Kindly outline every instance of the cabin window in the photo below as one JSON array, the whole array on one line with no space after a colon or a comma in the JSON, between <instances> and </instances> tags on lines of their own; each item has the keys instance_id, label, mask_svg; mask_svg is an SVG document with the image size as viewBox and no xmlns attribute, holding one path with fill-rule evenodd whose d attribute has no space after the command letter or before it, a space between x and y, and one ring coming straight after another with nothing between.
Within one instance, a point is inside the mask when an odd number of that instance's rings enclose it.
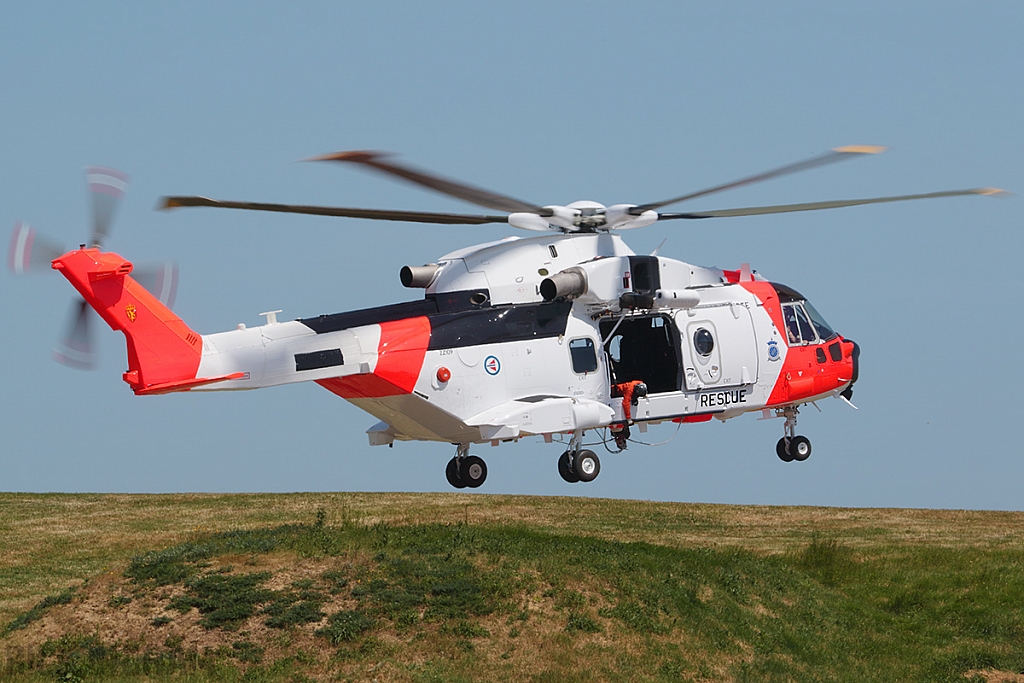
<instances>
[{"instance_id":1,"label":"cabin window","mask_svg":"<svg viewBox=\"0 0 1024 683\"><path fill-rule=\"evenodd\" d=\"M569 349L574 372L578 374L584 374L596 371L598 366L596 352L596 348L593 340L589 338L578 338L569 341Z\"/></svg>"},{"instance_id":2,"label":"cabin window","mask_svg":"<svg viewBox=\"0 0 1024 683\"><path fill-rule=\"evenodd\" d=\"M694 348L698 354L704 357L710 356L714 348L714 339L712 333L705 328L699 328L694 334Z\"/></svg>"}]
</instances>

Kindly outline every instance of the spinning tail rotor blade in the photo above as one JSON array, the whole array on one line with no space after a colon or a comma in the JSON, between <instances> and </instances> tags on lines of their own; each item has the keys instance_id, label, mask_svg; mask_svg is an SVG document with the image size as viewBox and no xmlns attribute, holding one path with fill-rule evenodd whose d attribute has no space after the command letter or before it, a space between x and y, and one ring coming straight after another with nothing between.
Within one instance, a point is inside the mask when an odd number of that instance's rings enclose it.
<instances>
[{"instance_id":1,"label":"spinning tail rotor blade","mask_svg":"<svg viewBox=\"0 0 1024 683\"><path fill-rule=\"evenodd\" d=\"M181 207L210 207L304 214L424 223L445 224L474 224L507 223L507 216L462 214L391 210L312 206L249 202L223 201L197 196L173 196L163 198L157 208L165 210Z\"/></svg>"},{"instance_id":2,"label":"spinning tail rotor blade","mask_svg":"<svg viewBox=\"0 0 1024 683\"><path fill-rule=\"evenodd\" d=\"M87 167L86 172L88 185L92 199L93 217L92 235L90 239L90 246L100 246L108 234L111 223L118 204L125 191L129 179L127 175L115 169L100 167Z\"/></svg>"},{"instance_id":3,"label":"spinning tail rotor blade","mask_svg":"<svg viewBox=\"0 0 1024 683\"><path fill-rule=\"evenodd\" d=\"M168 261L160 264L144 264L135 267L132 273L132 277L169 309L173 309L178 281L178 268L176 263Z\"/></svg>"},{"instance_id":4,"label":"spinning tail rotor blade","mask_svg":"<svg viewBox=\"0 0 1024 683\"><path fill-rule=\"evenodd\" d=\"M542 216L551 216L553 211L523 201L429 173L385 160L390 154L371 151L347 151L313 157L309 161L335 161L361 164L383 173L401 178L407 181L468 202L490 209L512 213L519 212L533 213Z\"/></svg>"},{"instance_id":5,"label":"spinning tail rotor blade","mask_svg":"<svg viewBox=\"0 0 1024 683\"><path fill-rule=\"evenodd\" d=\"M680 213L659 213L659 220L688 219L746 216L828 209L880 203L969 195L995 196L1010 194L1005 191L995 188L977 188L971 189L875 198L848 200L841 200L781 205Z\"/></svg>"},{"instance_id":6,"label":"spinning tail rotor blade","mask_svg":"<svg viewBox=\"0 0 1024 683\"><path fill-rule=\"evenodd\" d=\"M80 298L74 304L65 336L54 349L54 359L64 365L78 369L89 370L94 369L96 365L96 357L92 337L92 330L93 324L90 319L95 315L87 303Z\"/></svg>"},{"instance_id":7,"label":"spinning tail rotor blade","mask_svg":"<svg viewBox=\"0 0 1024 683\"><path fill-rule=\"evenodd\" d=\"M885 151L886 147L862 145L852 145L834 149L818 156L758 174L696 192L657 202L650 203L635 207L629 212L633 215L639 215L648 210L656 210L664 206L763 181L778 177L856 157L865 154L877 154Z\"/></svg>"},{"instance_id":8,"label":"spinning tail rotor blade","mask_svg":"<svg viewBox=\"0 0 1024 683\"><path fill-rule=\"evenodd\" d=\"M50 241L37 235L35 230L25 223L16 223L9 246L8 261L8 268L16 274L22 274L32 270L41 271L49 271L51 261L63 254L65 250L58 244Z\"/></svg>"}]
</instances>

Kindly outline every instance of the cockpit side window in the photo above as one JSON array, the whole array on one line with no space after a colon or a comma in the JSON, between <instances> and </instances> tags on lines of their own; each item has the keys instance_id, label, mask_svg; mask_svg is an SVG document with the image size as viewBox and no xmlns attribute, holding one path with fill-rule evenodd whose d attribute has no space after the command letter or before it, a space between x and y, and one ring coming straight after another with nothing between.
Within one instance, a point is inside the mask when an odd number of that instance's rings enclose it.
<instances>
[{"instance_id":1,"label":"cockpit side window","mask_svg":"<svg viewBox=\"0 0 1024 683\"><path fill-rule=\"evenodd\" d=\"M804 343L814 343L818 340L815 332L806 313L800 304L795 304L796 314L800 330L801 340Z\"/></svg>"},{"instance_id":2,"label":"cockpit side window","mask_svg":"<svg viewBox=\"0 0 1024 683\"><path fill-rule=\"evenodd\" d=\"M784 304L782 307L784 316L788 341L789 345L796 345L801 343L799 326L796 315L795 308L792 304Z\"/></svg>"},{"instance_id":3,"label":"cockpit side window","mask_svg":"<svg viewBox=\"0 0 1024 683\"><path fill-rule=\"evenodd\" d=\"M787 303L782 305L789 345L817 343L819 340L814 327L800 302Z\"/></svg>"}]
</instances>

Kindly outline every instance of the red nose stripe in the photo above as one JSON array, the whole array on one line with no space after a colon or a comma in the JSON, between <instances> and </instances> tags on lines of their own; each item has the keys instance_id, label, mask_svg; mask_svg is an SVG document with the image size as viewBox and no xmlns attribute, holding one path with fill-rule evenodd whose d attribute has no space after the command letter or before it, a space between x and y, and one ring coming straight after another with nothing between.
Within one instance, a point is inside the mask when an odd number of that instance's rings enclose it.
<instances>
[{"instance_id":1,"label":"red nose stripe","mask_svg":"<svg viewBox=\"0 0 1024 683\"><path fill-rule=\"evenodd\" d=\"M430 324L427 317L423 316L390 322L380 323L381 334L378 349L378 360L374 372L370 374L320 380L316 382L332 392L346 399L371 398L408 394L413 391L420 373L430 338Z\"/></svg>"}]
</instances>

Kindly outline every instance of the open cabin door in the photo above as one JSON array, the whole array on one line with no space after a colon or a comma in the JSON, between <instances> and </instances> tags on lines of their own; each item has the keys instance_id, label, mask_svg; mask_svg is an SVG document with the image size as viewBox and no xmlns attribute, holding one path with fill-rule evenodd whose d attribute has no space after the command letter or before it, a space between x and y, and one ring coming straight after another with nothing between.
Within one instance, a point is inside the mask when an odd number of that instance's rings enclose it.
<instances>
[{"instance_id":1,"label":"open cabin door","mask_svg":"<svg viewBox=\"0 0 1024 683\"><path fill-rule=\"evenodd\" d=\"M679 391L681 387L682 371L680 348L680 333L671 317L659 314L630 316L621 320L617 318L604 320L599 325L609 363L610 380L612 385L638 380L646 383L649 394Z\"/></svg>"},{"instance_id":2,"label":"open cabin door","mask_svg":"<svg viewBox=\"0 0 1024 683\"><path fill-rule=\"evenodd\" d=\"M746 306L738 304L726 304L692 309L678 316L677 320L683 339L686 390L747 385L756 383L758 375L758 361L756 341L751 314Z\"/></svg>"}]
</instances>

